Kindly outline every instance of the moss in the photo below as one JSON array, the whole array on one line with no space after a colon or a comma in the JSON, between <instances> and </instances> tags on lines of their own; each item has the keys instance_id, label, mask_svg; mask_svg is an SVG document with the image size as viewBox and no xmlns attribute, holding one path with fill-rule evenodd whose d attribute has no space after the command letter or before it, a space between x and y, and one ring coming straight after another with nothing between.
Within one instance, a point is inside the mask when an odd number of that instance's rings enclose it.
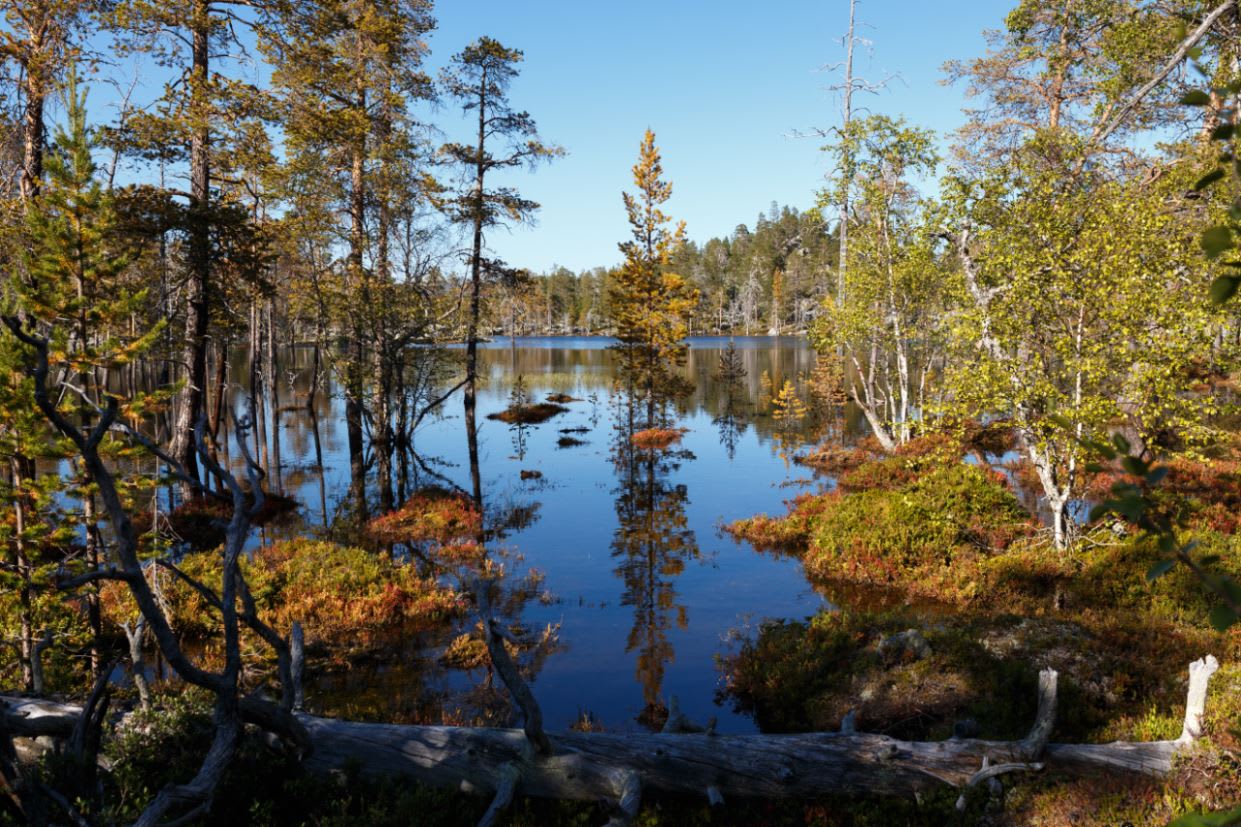
<instances>
[{"instance_id":1,"label":"moss","mask_svg":"<svg viewBox=\"0 0 1241 827\"><path fill-rule=\"evenodd\" d=\"M980 561L1032 532L1032 523L1011 493L991 472L972 465L956 463L921 472L907 483L869 489L822 499L804 522L809 542L802 559L810 576L825 579L840 578L880 584L900 583L912 592L941 597L947 594L969 599L981 588Z\"/></svg>"},{"instance_id":2,"label":"moss","mask_svg":"<svg viewBox=\"0 0 1241 827\"><path fill-rule=\"evenodd\" d=\"M530 404L514 405L502 411L488 415L488 419L501 421L510 424L540 424L560 414L568 412L568 408L562 405L548 402Z\"/></svg>"},{"instance_id":3,"label":"moss","mask_svg":"<svg viewBox=\"0 0 1241 827\"><path fill-rule=\"evenodd\" d=\"M433 545L461 545L473 543L482 528L482 517L472 499L465 494L436 487L426 487L416 492L397 509L372 520L366 525L366 533L376 545L408 544L420 546Z\"/></svg>"},{"instance_id":4,"label":"moss","mask_svg":"<svg viewBox=\"0 0 1241 827\"><path fill-rule=\"evenodd\" d=\"M762 730L782 732L837 730L845 713L854 709L860 729L913 739L937 739L952 735L954 722L973 720L981 737L1016 738L1025 734L1034 719L1038 670L1048 666L1060 672L1060 701L1054 737L1063 741L1145 740L1179 736L1185 698L1185 670L1190 660L1201 655L1206 640L1142 622L1122 623L1114 617L1091 628L1079 623L1003 615L956 615L931 619L908 611L822 613L804 622L769 622L724 663L726 683L720 699L732 702L737 711L753 715ZM1209 703L1208 730L1216 744L1231 745L1239 702L1230 699L1241 677L1241 668L1231 666L1215 677ZM927 657L884 658L880 642L911 627L917 629L930 646Z\"/></svg>"},{"instance_id":5,"label":"moss","mask_svg":"<svg viewBox=\"0 0 1241 827\"><path fill-rule=\"evenodd\" d=\"M302 621L308 639L342 654L375 644L391 631L429 629L462 612L462 599L452 591L419 574L416 568L366 550L319 541L301 539L281 542L259 550L241 564L263 620L286 632L294 620ZM173 626L184 639L207 640L218 634L218 614L205 603L199 594L178 581L169 579L163 589ZM209 584L219 582L222 562L220 554L204 553L189 557L179 565L187 574ZM122 588L112 583L105 590L105 610L109 619L119 624L132 612L132 600Z\"/></svg>"},{"instance_id":6,"label":"moss","mask_svg":"<svg viewBox=\"0 0 1241 827\"><path fill-rule=\"evenodd\" d=\"M752 713L763 731L794 732L838 729L843 716L853 709L860 729L916 740L951 736L955 721L974 719L984 737L1019 737L1029 729L1035 710L1037 668L1028 661L991 653L972 623L942 622L920 628L931 649L926 658L885 659L880 652L880 642L918 622L903 614L822 613L806 622L776 622L768 624L727 663L728 684L724 694L740 712Z\"/></svg>"}]
</instances>

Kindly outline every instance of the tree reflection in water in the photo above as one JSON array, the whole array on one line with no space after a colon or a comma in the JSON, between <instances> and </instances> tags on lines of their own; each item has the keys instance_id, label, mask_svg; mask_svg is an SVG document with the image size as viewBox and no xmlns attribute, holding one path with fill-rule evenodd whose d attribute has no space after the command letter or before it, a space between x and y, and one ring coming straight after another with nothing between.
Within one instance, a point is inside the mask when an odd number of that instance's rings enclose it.
<instances>
[{"instance_id":1,"label":"tree reflection in water","mask_svg":"<svg viewBox=\"0 0 1241 827\"><path fill-rule=\"evenodd\" d=\"M655 728L667 714L661 691L666 667L676 657L669 636L674 626L683 631L689 624L685 605L677 603L676 578L684 572L686 563L701 556L695 534L689 527L685 509L688 502L686 487L670 483L669 478L682 461L693 457L687 450L637 449L632 442L634 416L625 408L633 402L628 398L620 405L613 456L619 482L615 502L618 524L611 546L612 556L617 562L614 572L624 583L621 605L634 607L634 622L627 641L626 652L637 651L636 677L643 687L644 708L638 720Z\"/></svg>"}]
</instances>

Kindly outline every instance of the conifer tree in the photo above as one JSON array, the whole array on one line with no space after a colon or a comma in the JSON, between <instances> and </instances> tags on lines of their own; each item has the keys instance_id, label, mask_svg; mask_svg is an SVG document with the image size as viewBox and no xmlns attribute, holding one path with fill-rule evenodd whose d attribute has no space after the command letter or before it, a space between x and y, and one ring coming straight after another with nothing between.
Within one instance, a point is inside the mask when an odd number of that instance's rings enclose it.
<instances>
[{"instance_id":1,"label":"conifer tree","mask_svg":"<svg viewBox=\"0 0 1241 827\"><path fill-rule=\"evenodd\" d=\"M222 221L213 189L213 165L223 147L217 144L224 125L248 116L247 108L252 98L246 85L226 77L214 61L229 47L239 45L235 26L246 19L236 14L237 7L253 5L243 0L122 0L111 7L111 21L122 54L149 53L161 64L180 71L176 82L167 83L156 106L124 110L121 127L112 134L112 142L119 148L141 157L184 162L188 167L189 188L180 217L186 237L183 313L184 334L179 360L185 372L175 412L170 453L195 479L199 472L192 431L205 406L211 309L215 292L213 234Z\"/></svg>"},{"instance_id":2,"label":"conifer tree","mask_svg":"<svg viewBox=\"0 0 1241 827\"><path fill-rule=\"evenodd\" d=\"M538 136L535 121L527 112L514 110L508 100L509 86L518 73L518 65L524 58L522 51L509 48L485 36L455 55L442 80L445 92L460 103L464 111L477 119L476 141L472 144L448 143L440 149L442 155L469 177L462 192L448 201L449 217L456 223L469 227L472 234L468 265L470 274L470 302L467 320L467 360L463 402L471 457L477 456L476 400L477 368L477 348L484 276L504 276L507 270L498 262L483 259L485 230L504 223L527 221L540 206L509 187L487 188L487 175L497 170L536 165L563 155L563 149L544 143ZM472 473L475 499L481 503L481 487L476 464Z\"/></svg>"},{"instance_id":3,"label":"conifer tree","mask_svg":"<svg viewBox=\"0 0 1241 827\"><path fill-rule=\"evenodd\" d=\"M640 146L639 160L632 168L637 194L622 193L633 238L618 245L626 260L613 276L609 297L619 343L615 347L620 356L620 371L634 401L646 401L646 427L656 427L656 409L684 391L674 369L684 364L688 347L684 342L692 313L699 300L699 292L681 276L668 271L671 258L684 243L684 221L670 228L671 219L660 209L672 195L672 184L663 180L662 163L654 132L648 129Z\"/></svg>"},{"instance_id":4,"label":"conifer tree","mask_svg":"<svg viewBox=\"0 0 1241 827\"><path fill-rule=\"evenodd\" d=\"M339 353L328 352L344 390L351 473L351 498L358 513L366 511L364 424L369 417L382 507L392 505L390 462L393 446L389 400L394 381L394 365L421 314L393 294L390 242L396 214L424 197L423 186L432 186L417 160L422 150L410 106L433 96L433 84L421 65L427 49L424 37L434 26L428 0L318 0L312 3L276 2L259 44L274 65L273 80L289 158L285 173L287 190L304 219L314 212L342 212L348 225L339 232L346 240L345 261L336 278L325 281L321 295L346 344Z\"/></svg>"},{"instance_id":5,"label":"conifer tree","mask_svg":"<svg viewBox=\"0 0 1241 827\"><path fill-rule=\"evenodd\" d=\"M92 135L86 124L85 93L78 93L75 75L71 72L66 90L67 126L56 133L53 149L45 159L47 179L40 196L27 210L27 236L30 241L25 268L30 280L14 279L12 285L17 307L32 326L50 336L51 367L66 377L61 405L83 430L88 430L107 392L109 373L149 349L163 329L158 323L139 335L130 335L128 321L144 309L146 290L129 290L123 277L135 259L132 241L120 232L113 198L97 178ZM71 478L69 494L81 503L81 520L86 542L85 567L97 569L105 556L90 474L80 464ZM84 595L92 637L92 670L103 667L98 644L102 631L97 585L92 585ZM126 413L139 410L155 401L148 395L133 399Z\"/></svg>"}]
</instances>

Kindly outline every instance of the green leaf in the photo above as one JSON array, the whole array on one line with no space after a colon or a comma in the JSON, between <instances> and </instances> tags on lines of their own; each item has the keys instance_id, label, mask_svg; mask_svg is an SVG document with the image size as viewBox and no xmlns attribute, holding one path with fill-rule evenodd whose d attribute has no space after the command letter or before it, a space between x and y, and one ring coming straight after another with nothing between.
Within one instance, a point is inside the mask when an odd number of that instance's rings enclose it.
<instances>
[{"instance_id":1,"label":"green leaf","mask_svg":"<svg viewBox=\"0 0 1241 827\"><path fill-rule=\"evenodd\" d=\"M1200 244L1208 258L1214 259L1234 246L1232 231L1230 227L1219 225L1207 229L1200 238Z\"/></svg>"},{"instance_id":2,"label":"green leaf","mask_svg":"<svg viewBox=\"0 0 1241 827\"><path fill-rule=\"evenodd\" d=\"M1218 126L1211 132L1211 140L1229 140L1233 137L1234 131L1234 125L1225 123Z\"/></svg>"},{"instance_id":3,"label":"green leaf","mask_svg":"<svg viewBox=\"0 0 1241 827\"><path fill-rule=\"evenodd\" d=\"M1145 477L1147 483L1151 485L1156 485L1166 478L1170 470L1168 466L1159 466L1150 470Z\"/></svg>"},{"instance_id":4,"label":"green leaf","mask_svg":"<svg viewBox=\"0 0 1241 827\"><path fill-rule=\"evenodd\" d=\"M1169 823L1168 827L1236 827L1241 824L1241 806L1234 809L1205 814L1195 813L1190 813L1180 816Z\"/></svg>"},{"instance_id":5,"label":"green leaf","mask_svg":"<svg viewBox=\"0 0 1241 827\"><path fill-rule=\"evenodd\" d=\"M1111 508L1131 522L1137 522L1141 519L1146 507L1146 503L1140 497L1127 497L1110 501L1109 504Z\"/></svg>"},{"instance_id":6,"label":"green leaf","mask_svg":"<svg viewBox=\"0 0 1241 827\"><path fill-rule=\"evenodd\" d=\"M1088 513L1088 522L1095 522L1101 519L1109 513L1112 509L1108 503L1100 503L1100 504L1093 506Z\"/></svg>"},{"instance_id":7,"label":"green leaf","mask_svg":"<svg viewBox=\"0 0 1241 827\"><path fill-rule=\"evenodd\" d=\"M1116 450L1110 445L1096 440L1088 439L1082 439L1081 444L1087 448L1102 455L1109 460L1116 458L1117 454Z\"/></svg>"},{"instance_id":8,"label":"green leaf","mask_svg":"<svg viewBox=\"0 0 1241 827\"><path fill-rule=\"evenodd\" d=\"M1152 565L1146 575L1147 582L1153 582L1164 575L1176 565L1176 560L1173 558L1159 561Z\"/></svg>"},{"instance_id":9,"label":"green leaf","mask_svg":"<svg viewBox=\"0 0 1241 827\"><path fill-rule=\"evenodd\" d=\"M1187 91L1183 96L1179 102L1185 105L1198 106L1210 105L1211 101L1210 95L1207 92L1197 89Z\"/></svg>"},{"instance_id":10,"label":"green leaf","mask_svg":"<svg viewBox=\"0 0 1241 827\"><path fill-rule=\"evenodd\" d=\"M1130 452L1131 445L1127 438L1122 434L1118 432L1112 436L1112 440L1119 452L1126 454Z\"/></svg>"},{"instance_id":11,"label":"green leaf","mask_svg":"<svg viewBox=\"0 0 1241 827\"><path fill-rule=\"evenodd\" d=\"M1226 576L1220 576L1217 581L1217 586L1229 599L1233 603L1241 603L1241 585L1234 580Z\"/></svg>"},{"instance_id":12,"label":"green leaf","mask_svg":"<svg viewBox=\"0 0 1241 827\"><path fill-rule=\"evenodd\" d=\"M1227 302L1236 292L1241 281L1241 278L1234 276L1220 276L1214 280L1210 288L1210 297L1212 302L1217 305Z\"/></svg>"},{"instance_id":13,"label":"green leaf","mask_svg":"<svg viewBox=\"0 0 1241 827\"><path fill-rule=\"evenodd\" d=\"M1123 468L1129 473L1135 476L1143 476L1147 473L1148 467L1147 463L1135 456L1125 456L1121 462Z\"/></svg>"},{"instance_id":14,"label":"green leaf","mask_svg":"<svg viewBox=\"0 0 1241 827\"><path fill-rule=\"evenodd\" d=\"M1238 619L1236 613L1232 609L1227 606L1221 604L1212 608L1208 616L1211 625L1218 631L1223 632L1228 630Z\"/></svg>"},{"instance_id":15,"label":"green leaf","mask_svg":"<svg viewBox=\"0 0 1241 827\"><path fill-rule=\"evenodd\" d=\"M1193 186L1193 191L1199 191L1205 188L1211 184L1221 179L1225 176L1225 171L1218 167L1200 178Z\"/></svg>"}]
</instances>

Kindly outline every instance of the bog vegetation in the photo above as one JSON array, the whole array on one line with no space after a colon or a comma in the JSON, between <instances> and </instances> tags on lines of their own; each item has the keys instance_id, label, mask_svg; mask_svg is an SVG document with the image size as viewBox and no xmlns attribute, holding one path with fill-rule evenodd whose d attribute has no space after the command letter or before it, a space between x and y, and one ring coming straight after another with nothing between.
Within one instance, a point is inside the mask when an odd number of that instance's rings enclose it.
<instances>
[{"instance_id":1,"label":"bog vegetation","mask_svg":"<svg viewBox=\"0 0 1241 827\"><path fill-rule=\"evenodd\" d=\"M941 136L894 113L853 112L854 3L850 0L843 120L820 130L831 171L815 204L771 208L727 237L695 243L667 209L673 187L653 131L635 129L632 186L616 206L630 224L618 267L534 274L489 252L487 236L538 214L512 175L563 157L511 95L526 55L484 35L429 72L430 0L0 0L0 545L0 676L0 819L13 824L358 824L413 823L872 824L1241 824L1241 421L1239 417L1241 240L1241 6L1234 0L1020 0L989 34L986 54L948 61L944 72L972 101L960 133ZM697 387L685 369L690 335L796 334L814 343L818 365L803 377L762 376L759 400L743 399L744 362L731 344L713 377L726 392L715 422L731 459L746 417L770 419L772 440L790 455L809 428L822 442L794 457L818 482L781 512L732 522L724 530L755 553L793 557L832 607L810 618L769 619L720 655L720 702L751 716L763 734L837 732L847 767L837 795L802 795L792 768L745 783L787 786L763 797L721 770L691 800L678 785L707 771L676 747L653 766L581 713L579 750L546 733L531 681L559 641L521 616L548 591L502 542L535 516L484 488L479 459L479 343L498 334L606 334L615 362L613 436L562 429L561 449L605 448L618 480L612 556L625 603L651 616L630 635L644 685L639 724L727 757L731 735L702 735L660 688L673 630L686 625L672 582L701 555L673 469L694 457L679 418ZM339 677L364 664L398 667L419 652L475 678L469 710L419 700L393 725L459 725L434 733L462 777L424 764L414 780L363 773L366 755L338 755L323 715L366 717L358 698L305 697L306 673ZM339 394L347 443L346 504L322 528L286 520L298 507L281 455L283 414ZM1051 746L1177 741L1161 771L1086 773ZM563 391L539 401L519 375L504 409L487 416L509 428L519 462L530 430L585 402ZM438 471L413 449L417 429L461 404L469 467ZM91 97L140 58L164 77L154 99L96 106ZM911 764L921 742L953 738L949 749L1008 750L1022 761L931 769ZM432 124L446 106L463 113L469 138L444 142ZM1187 714L1185 667L1208 653L1221 663L1209 685L1191 677ZM291 372L309 372L309 390L294 394ZM841 424L852 414L866 424L860 440ZM1045 721L1048 668L1055 719Z\"/></svg>"}]
</instances>

